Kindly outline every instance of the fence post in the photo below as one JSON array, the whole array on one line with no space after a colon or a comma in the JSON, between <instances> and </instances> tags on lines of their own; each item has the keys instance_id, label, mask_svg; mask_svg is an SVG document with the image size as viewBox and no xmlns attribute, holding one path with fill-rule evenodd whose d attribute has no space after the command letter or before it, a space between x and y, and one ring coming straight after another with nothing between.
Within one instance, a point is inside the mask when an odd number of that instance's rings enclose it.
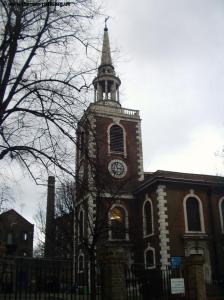
<instances>
[{"instance_id":1,"label":"fence post","mask_svg":"<svg viewBox=\"0 0 224 300\"><path fill-rule=\"evenodd\" d=\"M125 269L125 265L127 262L127 257L125 249L121 246L112 243L102 247L98 253L98 260L101 266L102 290L102 299L113 300L126 300L127 298L126 282Z\"/></svg>"},{"instance_id":2,"label":"fence post","mask_svg":"<svg viewBox=\"0 0 224 300\"><path fill-rule=\"evenodd\" d=\"M186 268L186 274L185 272L186 278L186 286L188 294L188 298L191 300L206 300L206 289L204 273L203 268L204 261L204 257L203 256L198 254L194 254L186 258L185 266Z\"/></svg>"}]
</instances>

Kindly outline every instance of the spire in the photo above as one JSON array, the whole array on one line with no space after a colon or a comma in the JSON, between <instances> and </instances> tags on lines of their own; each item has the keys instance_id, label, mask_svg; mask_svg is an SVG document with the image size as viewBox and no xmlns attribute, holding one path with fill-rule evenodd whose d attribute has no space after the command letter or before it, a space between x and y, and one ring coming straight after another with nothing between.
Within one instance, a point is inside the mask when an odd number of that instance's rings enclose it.
<instances>
[{"instance_id":1,"label":"spire","mask_svg":"<svg viewBox=\"0 0 224 300\"><path fill-rule=\"evenodd\" d=\"M103 39L103 43L101 59L101 65L99 66L107 65L111 65L112 67L112 62L110 48L109 38L107 25L106 24L107 19L105 19L104 35Z\"/></svg>"},{"instance_id":2,"label":"spire","mask_svg":"<svg viewBox=\"0 0 224 300\"><path fill-rule=\"evenodd\" d=\"M108 30L106 23L108 19L107 17L105 20L104 34L103 37L103 42L101 58L101 63L98 68L98 73L96 77L93 81L94 89L94 102L97 102L99 104L114 106L119 107L121 106L119 102L119 87L121 83L120 79L116 76L112 62L111 55L109 39Z\"/></svg>"}]
</instances>

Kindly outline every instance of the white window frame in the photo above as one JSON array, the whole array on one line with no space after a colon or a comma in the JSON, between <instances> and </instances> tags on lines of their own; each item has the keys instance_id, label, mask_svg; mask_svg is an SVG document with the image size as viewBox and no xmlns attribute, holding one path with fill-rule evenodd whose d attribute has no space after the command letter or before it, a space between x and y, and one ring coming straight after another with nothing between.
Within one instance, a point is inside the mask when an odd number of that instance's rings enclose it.
<instances>
[{"instance_id":1,"label":"white window frame","mask_svg":"<svg viewBox=\"0 0 224 300\"><path fill-rule=\"evenodd\" d=\"M224 204L224 196L220 198L219 203L219 210L220 218L221 228L221 232L224 233L224 215L222 214L222 210L221 207L223 202Z\"/></svg>"},{"instance_id":2,"label":"white window frame","mask_svg":"<svg viewBox=\"0 0 224 300\"><path fill-rule=\"evenodd\" d=\"M155 248L152 247L148 245L148 246L144 251L144 261L145 269L155 269L156 267L156 263L155 252ZM152 251L153 253L153 266L149 267L147 267L146 255L147 251Z\"/></svg>"},{"instance_id":3,"label":"white window frame","mask_svg":"<svg viewBox=\"0 0 224 300\"><path fill-rule=\"evenodd\" d=\"M22 239L23 241L27 241L28 239L28 233L27 232L23 232L22 235Z\"/></svg>"},{"instance_id":4,"label":"white window frame","mask_svg":"<svg viewBox=\"0 0 224 300\"><path fill-rule=\"evenodd\" d=\"M128 212L127 210L123 205L119 204L113 204L110 209L108 213L109 233L108 231L109 235L109 238L108 236L109 241L118 241L129 240L129 227L128 216ZM125 239L114 239L112 238L111 221L111 214L112 210L116 207L118 207L124 209L125 215Z\"/></svg>"},{"instance_id":5,"label":"white window frame","mask_svg":"<svg viewBox=\"0 0 224 300\"><path fill-rule=\"evenodd\" d=\"M127 157L127 153L126 140L126 131L123 125L117 122L114 122L110 124L107 129L107 135L108 147L108 151L109 155L112 154L119 154L125 156L123 157ZM114 126L115 125L120 126L122 128L123 132L123 139L124 151L119 153L117 152L115 152L111 151L110 146L110 130L112 126Z\"/></svg>"},{"instance_id":6,"label":"white window frame","mask_svg":"<svg viewBox=\"0 0 224 300\"><path fill-rule=\"evenodd\" d=\"M201 200L198 196L193 193L192 193L185 195L183 202L184 215L185 227L185 232L188 233L205 233L204 216L202 204ZM188 223L187 212L186 205L188 198L194 198L198 201L199 207L199 212L201 228L201 231L192 231L188 230Z\"/></svg>"},{"instance_id":7,"label":"white window frame","mask_svg":"<svg viewBox=\"0 0 224 300\"><path fill-rule=\"evenodd\" d=\"M145 200L146 201L144 201L142 209L143 225L143 238L149 237L153 235L154 235L154 218L153 205L152 201L148 196L147 194ZM152 226L151 224L152 228L152 233L148 234L146 232L146 221L145 206L148 201L150 204L151 210Z\"/></svg>"}]
</instances>

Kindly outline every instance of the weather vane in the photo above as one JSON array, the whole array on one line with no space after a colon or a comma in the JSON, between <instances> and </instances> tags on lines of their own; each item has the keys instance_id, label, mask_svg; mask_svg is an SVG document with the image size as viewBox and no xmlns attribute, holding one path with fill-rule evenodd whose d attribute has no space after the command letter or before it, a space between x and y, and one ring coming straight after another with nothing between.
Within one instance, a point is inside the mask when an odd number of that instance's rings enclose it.
<instances>
[{"instance_id":1,"label":"weather vane","mask_svg":"<svg viewBox=\"0 0 224 300\"><path fill-rule=\"evenodd\" d=\"M109 16L105 18L105 28L107 28L107 22L110 17Z\"/></svg>"}]
</instances>

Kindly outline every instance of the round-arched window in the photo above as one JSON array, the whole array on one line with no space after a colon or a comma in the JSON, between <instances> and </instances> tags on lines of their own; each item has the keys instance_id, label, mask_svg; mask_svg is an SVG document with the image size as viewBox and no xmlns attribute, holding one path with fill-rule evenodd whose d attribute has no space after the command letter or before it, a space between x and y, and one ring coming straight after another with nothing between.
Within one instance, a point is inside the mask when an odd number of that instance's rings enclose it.
<instances>
[{"instance_id":1,"label":"round-arched window","mask_svg":"<svg viewBox=\"0 0 224 300\"><path fill-rule=\"evenodd\" d=\"M116 125L112 125L110 129L110 136L109 140L110 144L110 152L119 153L123 153L124 151L124 137L123 128L121 126L114 124Z\"/></svg>"},{"instance_id":2,"label":"round-arched window","mask_svg":"<svg viewBox=\"0 0 224 300\"><path fill-rule=\"evenodd\" d=\"M111 238L114 239L125 239L126 235L126 231L125 216L125 210L121 207L117 207L117 206L113 208L110 213L111 234Z\"/></svg>"},{"instance_id":3,"label":"round-arched window","mask_svg":"<svg viewBox=\"0 0 224 300\"><path fill-rule=\"evenodd\" d=\"M186 201L187 223L188 221L188 231L202 231L201 221L200 214L199 201L194 197L189 197Z\"/></svg>"}]
</instances>

